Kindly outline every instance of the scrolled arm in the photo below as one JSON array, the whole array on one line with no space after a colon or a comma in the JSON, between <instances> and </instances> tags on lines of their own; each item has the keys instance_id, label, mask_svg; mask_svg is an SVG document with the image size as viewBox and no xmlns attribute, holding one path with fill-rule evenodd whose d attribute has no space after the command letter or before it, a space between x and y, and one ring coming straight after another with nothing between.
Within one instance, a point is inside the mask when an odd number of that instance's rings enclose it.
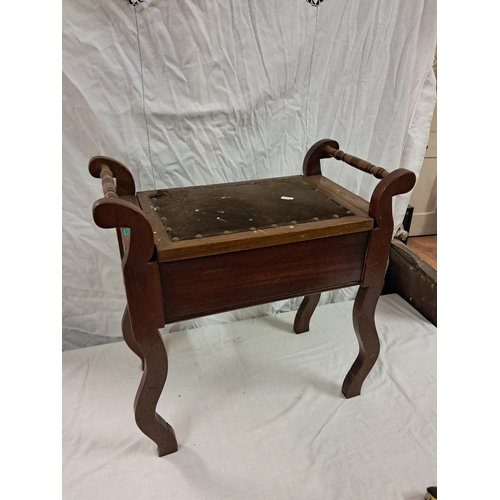
<instances>
[{"instance_id":1,"label":"scrolled arm","mask_svg":"<svg viewBox=\"0 0 500 500\"><path fill-rule=\"evenodd\" d=\"M393 229L392 206L392 198L397 195L407 193L414 187L416 180L415 173L404 168L400 168L386 175L382 181L376 186L372 194L369 207L369 215L375 219L377 226L390 228L391 234Z\"/></svg>"},{"instance_id":2,"label":"scrolled arm","mask_svg":"<svg viewBox=\"0 0 500 500\"><path fill-rule=\"evenodd\" d=\"M142 210L130 203L120 199L103 198L96 201L93 206L92 210L94 222L101 228L127 228L129 233L129 244L127 245L124 257L128 261L132 260L136 262L148 262L152 256L154 251L154 236L151 226Z\"/></svg>"},{"instance_id":3,"label":"scrolled arm","mask_svg":"<svg viewBox=\"0 0 500 500\"><path fill-rule=\"evenodd\" d=\"M89 162L89 171L92 176L96 178L101 178L103 183L103 190L105 197L116 197L135 194L135 183L132 174L125 165L109 157L103 156L94 156ZM113 178L116 178L116 187L114 187ZM111 195L113 190L117 196ZM106 179L106 191L105 188L105 181L104 176Z\"/></svg>"},{"instance_id":4,"label":"scrolled arm","mask_svg":"<svg viewBox=\"0 0 500 500\"><path fill-rule=\"evenodd\" d=\"M148 262L154 251L154 238L151 226L142 210L133 204L120 198L122 196L135 195L135 183L131 173L121 162L105 156L94 156L89 162L89 173L96 178L101 178L104 198L97 200L92 207L93 219L100 228L116 228L119 235L120 251L127 262ZM123 248L122 241L126 242ZM116 186L113 180L116 179Z\"/></svg>"}]
</instances>

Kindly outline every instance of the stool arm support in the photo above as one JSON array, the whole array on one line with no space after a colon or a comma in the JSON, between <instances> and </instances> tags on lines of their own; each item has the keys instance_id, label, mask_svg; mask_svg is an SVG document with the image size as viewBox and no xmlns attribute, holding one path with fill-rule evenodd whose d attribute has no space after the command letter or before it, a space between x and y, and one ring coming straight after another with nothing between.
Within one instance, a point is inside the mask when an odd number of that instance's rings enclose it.
<instances>
[{"instance_id":1,"label":"stool arm support","mask_svg":"<svg viewBox=\"0 0 500 500\"><path fill-rule=\"evenodd\" d=\"M401 168L392 172L388 175L376 186L371 198L369 206L369 214L374 220L375 227L370 233L363 275L362 286L369 286L375 283L379 284L383 283L394 229L393 212L393 208L392 201L394 196L409 192L414 186L416 181L416 177L414 173L406 169ZM370 267L370 272L365 271Z\"/></svg>"},{"instance_id":2,"label":"stool arm support","mask_svg":"<svg viewBox=\"0 0 500 500\"><path fill-rule=\"evenodd\" d=\"M307 152L303 162L303 175L308 176L321 175L321 171L320 160L331 157L332 156L325 151L326 146L336 149L340 148L338 142L330 139L324 139L315 143Z\"/></svg>"},{"instance_id":3,"label":"stool arm support","mask_svg":"<svg viewBox=\"0 0 500 500\"><path fill-rule=\"evenodd\" d=\"M116 178L116 187L114 190L117 196L131 195L135 195L136 191L134 179L127 167L118 161L109 157L103 156L94 156L89 162L89 171L92 176L96 178L102 177L103 183L103 189L104 191L103 167L107 167L109 172L105 171L108 193L111 188L109 184L110 180L112 183L112 178Z\"/></svg>"},{"instance_id":4,"label":"stool arm support","mask_svg":"<svg viewBox=\"0 0 500 500\"><path fill-rule=\"evenodd\" d=\"M102 228L116 228L122 231L123 238L128 240L128 244L124 250L123 262L128 261L147 263L152 256L155 248L153 232L151 226L142 210L127 201L116 198L101 198L95 202L92 208L93 218L96 225Z\"/></svg>"},{"instance_id":5,"label":"stool arm support","mask_svg":"<svg viewBox=\"0 0 500 500\"><path fill-rule=\"evenodd\" d=\"M397 195L404 194L410 191L414 186L416 181L416 177L415 173L403 168L399 168L385 176L383 180L376 186L372 194L369 207L369 215L374 218L377 226L388 228L392 234L393 228L392 205L392 198Z\"/></svg>"}]
</instances>

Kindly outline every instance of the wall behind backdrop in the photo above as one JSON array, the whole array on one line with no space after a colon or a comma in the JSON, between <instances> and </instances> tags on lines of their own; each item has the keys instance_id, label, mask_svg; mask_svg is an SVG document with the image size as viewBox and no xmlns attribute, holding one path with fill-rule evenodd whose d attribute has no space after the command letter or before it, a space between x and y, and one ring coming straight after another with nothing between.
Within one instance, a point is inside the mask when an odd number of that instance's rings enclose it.
<instances>
[{"instance_id":1,"label":"wall behind backdrop","mask_svg":"<svg viewBox=\"0 0 500 500\"><path fill-rule=\"evenodd\" d=\"M63 350L119 339L125 298L115 231L99 229L92 221L91 206L102 194L100 182L90 176L86 167L92 155L110 156L129 166L139 190L228 182L300 174L306 150L319 139L330 138L338 141L341 149L390 170L403 167L420 174L436 97L436 84L432 66L436 42L436 0L325 0L316 7L303 0L146 0L134 6L123 0L64 0L63 5L63 289ZM378 180L333 159L322 161L324 175L368 200ZM299 298L165 327L167 331L296 309ZM353 299L355 288L323 294L321 303ZM409 194L397 197L394 206L395 225L401 224L409 199Z\"/></svg>"}]
</instances>

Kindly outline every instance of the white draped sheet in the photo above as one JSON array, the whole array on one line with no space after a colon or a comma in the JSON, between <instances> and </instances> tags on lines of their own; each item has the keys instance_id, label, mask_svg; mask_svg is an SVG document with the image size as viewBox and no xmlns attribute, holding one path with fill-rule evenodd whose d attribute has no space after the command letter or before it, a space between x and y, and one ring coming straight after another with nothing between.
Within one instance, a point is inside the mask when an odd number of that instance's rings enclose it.
<instances>
[{"instance_id":1,"label":"white draped sheet","mask_svg":"<svg viewBox=\"0 0 500 500\"><path fill-rule=\"evenodd\" d=\"M133 419L133 399L141 377L140 361L123 342L63 352L63 498L74 500L182 499L293 500L325 499L346 500L423 500L427 486L436 485L436 328L396 294L380 298L375 318L381 341L381 353L358 398L345 399L341 392L342 381L359 351L351 320L352 300L318 307L312 318L310 331L297 336L292 330L294 312L170 333L163 336L169 355L169 374L157 410L174 428L180 445L177 453L158 458L155 444L140 432Z\"/></svg>"},{"instance_id":2,"label":"white draped sheet","mask_svg":"<svg viewBox=\"0 0 500 500\"><path fill-rule=\"evenodd\" d=\"M146 0L135 8L123 0L64 0L63 7L63 334L75 345L84 345L87 338L103 339L121 336L120 321L125 302L115 231L97 229L90 214L93 201L102 196L99 182L87 173L88 160L95 155L111 156L127 165L135 177L138 190L205 184L300 174L305 151L320 138L335 138L343 150L390 170L403 167L419 173L425 151L436 92L432 63L436 39L436 1L326 0L316 9L303 0ZM333 159L322 161L325 175L368 200L377 180ZM167 327L172 330L257 316L297 308L298 298ZM394 204L395 224L401 223L410 194L398 197ZM322 303L353 298L354 289L323 294Z\"/></svg>"}]
</instances>

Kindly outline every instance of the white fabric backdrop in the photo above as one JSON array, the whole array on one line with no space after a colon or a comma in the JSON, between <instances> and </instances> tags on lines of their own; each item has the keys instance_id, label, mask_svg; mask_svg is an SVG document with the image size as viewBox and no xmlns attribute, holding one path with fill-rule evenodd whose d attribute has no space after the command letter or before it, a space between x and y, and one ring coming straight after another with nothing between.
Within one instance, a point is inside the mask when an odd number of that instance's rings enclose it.
<instances>
[{"instance_id":1,"label":"white fabric backdrop","mask_svg":"<svg viewBox=\"0 0 500 500\"><path fill-rule=\"evenodd\" d=\"M341 393L342 382L359 349L352 325L352 301L320 306L312 318L310 331L298 336L291 331L295 314L291 312L226 324L207 326L187 332L173 332L163 336L169 355L169 374L156 410L175 428L180 451L159 459L155 444L140 432L134 421L132 402L141 376L140 361L123 342L62 353L63 388L62 429L62 498L74 500L186 500L226 499L231 500L423 500L427 486L436 485L436 328L396 294L381 297L375 316L381 342L381 353L359 396L346 400Z\"/></svg>"},{"instance_id":2,"label":"white fabric backdrop","mask_svg":"<svg viewBox=\"0 0 500 500\"><path fill-rule=\"evenodd\" d=\"M432 66L436 37L436 1L360 0L326 0L316 9L303 0L148 0L134 8L124 0L64 0L63 9L63 336L83 345L80 339L121 336L120 321L125 302L115 232L95 227L91 215L91 205L101 194L100 183L87 173L88 159L99 154L113 157L130 167L139 190L223 182L299 174L306 150L319 139L332 138L339 142L341 149L391 170L404 167L419 173L425 151L436 91ZM377 180L334 160L324 161L323 174L368 200ZM170 330L238 319L296 308L297 299L172 326ZM396 224L401 223L410 195L399 196L394 207ZM354 290L323 294L322 303L352 298Z\"/></svg>"}]
</instances>

